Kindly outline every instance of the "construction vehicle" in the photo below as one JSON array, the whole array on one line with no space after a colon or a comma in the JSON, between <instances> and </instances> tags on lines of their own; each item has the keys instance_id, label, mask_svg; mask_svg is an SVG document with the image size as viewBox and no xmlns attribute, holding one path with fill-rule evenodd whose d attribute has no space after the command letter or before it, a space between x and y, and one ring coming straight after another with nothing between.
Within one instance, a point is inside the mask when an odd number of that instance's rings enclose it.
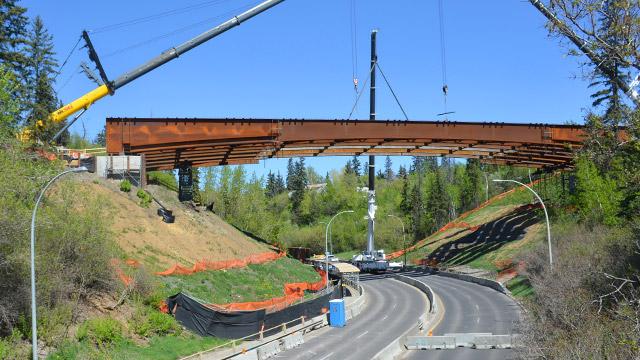
<instances>
[{"instance_id":1,"label":"construction vehicle","mask_svg":"<svg viewBox=\"0 0 640 360\"><path fill-rule=\"evenodd\" d=\"M82 34L89 52L89 56L96 66L99 72L101 80L96 76L89 76L98 83L98 87L50 114L49 119L38 121L36 127L43 127L45 121L51 121L55 123L60 123L76 113L81 112L54 136L52 142L61 136L92 104L108 95L112 95L120 88L172 60L177 58L192 49L235 27L261 13L283 2L285 0L267 0L213 28L182 44L162 53L145 63L113 80L109 80L103 67L86 31ZM33 140L33 133L30 129L26 129L18 136L25 141Z\"/></svg>"},{"instance_id":2,"label":"construction vehicle","mask_svg":"<svg viewBox=\"0 0 640 360\"><path fill-rule=\"evenodd\" d=\"M368 178L369 183L368 190L368 216L367 249L360 254L353 257L351 263L358 267L363 272L384 272L389 268L389 263L386 259L384 251L380 249L376 250L374 244L375 216L377 207L375 203L375 156L369 155ZM376 77L377 51L377 30L373 30L371 37L371 63L370 86L370 121L376 121Z\"/></svg>"}]
</instances>

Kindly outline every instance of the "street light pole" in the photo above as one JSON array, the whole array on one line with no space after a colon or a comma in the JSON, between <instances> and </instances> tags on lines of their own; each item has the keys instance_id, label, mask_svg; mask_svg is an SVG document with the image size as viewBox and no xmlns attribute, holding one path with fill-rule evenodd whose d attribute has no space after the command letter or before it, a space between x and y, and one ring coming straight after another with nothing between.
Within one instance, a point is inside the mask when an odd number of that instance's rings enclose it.
<instances>
[{"instance_id":1,"label":"street light pole","mask_svg":"<svg viewBox=\"0 0 640 360\"><path fill-rule=\"evenodd\" d=\"M352 213L355 211L351 210L345 210L347 211L342 211L333 216L328 223L326 227L325 236L325 262L326 282L326 286L328 289L329 281L329 275L328 258L329 254L328 247L328 236L330 228L330 226L333 220L338 216L344 213Z\"/></svg>"},{"instance_id":2,"label":"street light pole","mask_svg":"<svg viewBox=\"0 0 640 360\"><path fill-rule=\"evenodd\" d=\"M35 270L35 224L38 207L47 189L59 178L70 173L76 173L88 171L87 167L80 167L69 170L67 170L57 175L48 182L41 191L36 201L32 215L31 227L30 252L31 294L32 338L32 358L36 360L38 359L37 346L37 331L36 308L36 293Z\"/></svg>"},{"instance_id":3,"label":"street light pole","mask_svg":"<svg viewBox=\"0 0 640 360\"><path fill-rule=\"evenodd\" d=\"M551 242L551 238L550 225L547 209L542 199L532 188L525 184L515 180L510 180L494 179L493 182L512 182L520 185L526 188L533 193L540 202L542 206L544 211L547 228L547 234L549 253L549 259L550 267L553 268L553 259Z\"/></svg>"},{"instance_id":4,"label":"street light pole","mask_svg":"<svg viewBox=\"0 0 640 360\"><path fill-rule=\"evenodd\" d=\"M403 238L404 253L404 257L403 270L404 270L406 265L407 259L407 247L405 229L404 224L401 218L395 215L391 214L388 215L388 216L399 220L402 226Z\"/></svg>"}]
</instances>

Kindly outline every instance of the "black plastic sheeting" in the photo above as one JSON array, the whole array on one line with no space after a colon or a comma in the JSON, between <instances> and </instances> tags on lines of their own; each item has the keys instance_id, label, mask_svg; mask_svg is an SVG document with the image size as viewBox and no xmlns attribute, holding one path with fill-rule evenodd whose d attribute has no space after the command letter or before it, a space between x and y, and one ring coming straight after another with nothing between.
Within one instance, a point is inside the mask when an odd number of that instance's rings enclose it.
<instances>
[{"instance_id":1,"label":"black plastic sheeting","mask_svg":"<svg viewBox=\"0 0 640 360\"><path fill-rule=\"evenodd\" d=\"M204 305L182 293L173 296L167 299L168 310L183 326L201 336L212 336L227 339L239 339L258 333L263 329L269 329L290 322L287 327L296 326L301 321L291 322L299 319L303 316L307 320L326 312L329 307L329 300L341 297L341 286L336 286L332 292L312 300L294 305L280 311L267 314L265 310L230 312L217 311ZM280 332L279 328L264 332L264 337Z\"/></svg>"}]
</instances>

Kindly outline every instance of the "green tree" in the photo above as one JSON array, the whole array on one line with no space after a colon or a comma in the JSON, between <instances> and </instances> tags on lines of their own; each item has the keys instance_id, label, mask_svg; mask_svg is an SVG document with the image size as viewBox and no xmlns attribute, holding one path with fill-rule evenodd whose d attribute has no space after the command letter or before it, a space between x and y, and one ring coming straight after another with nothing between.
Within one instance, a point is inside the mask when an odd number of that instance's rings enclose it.
<instances>
[{"instance_id":1,"label":"green tree","mask_svg":"<svg viewBox=\"0 0 640 360\"><path fill-rule=\"evenodd\" d=\"M351 162L351 166L355 175L359 177L361 173L365 175L368 170L369 169L361 169L361 164L358 158L358 156L354 156ZM364 171L363 173L360 171Z\"/></svg>"},{"instance_id":2,"label":"green tree","mask_svg":"<svg viewBox=\"0 0 640 360\"><path fill-rule=\"evenodd\" d=\"M17 5L18 0L3 0L0 4L0 64L5 65L5 71L12 73L15 78L20 78L25 74L29 61L25 53L24 49L28 42L28 19L26 15L27 9ZM10 92L18 99L24 100L23 88L15 88Z\"/></svg>"},{"instance_id":3,"label":"green tree","mask_svg":"<svg viewBox=\"0 0 640 360\"><path fill-rule=\"evenodd\" d=\"M391 156L387 156L385 160L385 168L384 177L388 180L393 180L394 176L394 174L392 166L392 161L390 157Z\"/></svg>"},{"instance_id":4,"label":"green tree","mask_svg":"<svg viewBox=\"0 0 640 360\"><path fill-rule=\"evenodd\" d=\"M429 230L434 232L450 221L449 214L450 199L446 189L442 174L438 170L434 174L434 178L433 183L428 194L427 200L428 208L427 212L429 213L432 226Z\"/></svg>"},{"instance_id":5,"label":"green tree","mask_svg":"<svg viewBox=\"0 0 640 360\"><path fill-rule=\"evenodd\" d=\"M33 23L32 30L29 36L25 51L28 57L29 61L26 73L26 82L29 95L26 111L27 115L27 122L30 127L36 129L35 136L42 140L49 140L65 125L62 123L55 123L47 121L49 114L58 108L58 100L53 88L58 64L55 58L53 39L45 27L42 20L38 15Z\"/></svg>"},{"instance_id":6,"label":"green tree","mask_svg":"<svg viewBox=\"0 0 640 360\"><path fill-rule=\"evenodd\" d=\"M616 225L620 220L618 217L620 210L621 195L617 187L616 182L607 176L602 176L593 162L583 156L577 159L576 174L576 185L575 200L578 210L583 219L592 222L599 222L608 225Z\"/></svg>"},{"instance_id":7,"label":"green tree","mask_svg":"<svg viewBox=\"0 0 640 360\"><path fill-rule=\"evenodd\" d=\"M106 147L106 124L101 131L97 134L95 140L94 139L95 144L100 146L101 147Z\"/></svg>"},{"instance_id":8,"label":"green tree","mask_svg":"<svg viewBox=\"0 0 640 360\"><path fill-rule=\"evenodd\" d=\"M19 123L20 109L20 104L13 94L15 89L19 84L16 79L15 76L2 65L0 65L0 136L7 136L13 134L17 129Z\"/></svg>"},{"instance_id":9,"label":"green tree","mask_svg":"<svg viewBox=\"0 0 640 360\"><path fill-rule=\"evenodd\" d=\"M480 185L482 174L480 163L477 159L469 159L466 165L466 169L464 179L461 185L462 189L461 194L461 205L462 211L469 210L478 206L480 202Z\"/></svg>"},{"instance_id":10,"label":"green tree","mask_svg":"<svg viewBox=\"0 0 640 360\"><path fill-rule=\"evenodd\" d=\"M286 184L286 188L291 191L293 188L293 179L295 176L295 166L293 158L289 158L288 161L287 167Z\"/></svg>"},{"instance_id":11,"label":"green tree","mask_svg":"<svg viewBox=\"0 0 640 360\"><path fill-rule=\"evenodd\" d=\"M308 183L304 161L304 158L301 158L295 163L292 184L291 205L292 213L293 218L296 223L300 223L303 221L302 212L302 208L301 208L305 193Z\"/></svg>"}]
</instances>

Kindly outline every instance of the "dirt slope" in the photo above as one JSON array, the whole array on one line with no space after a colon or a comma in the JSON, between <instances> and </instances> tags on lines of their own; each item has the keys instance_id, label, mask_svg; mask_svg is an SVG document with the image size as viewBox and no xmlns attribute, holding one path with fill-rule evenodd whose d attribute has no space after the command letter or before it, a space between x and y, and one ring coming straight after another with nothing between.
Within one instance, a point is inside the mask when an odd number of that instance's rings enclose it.
<instances>
[{"instance_id":1,"label":"dirt slope","mask_svg":"<svg viewBox=\"0 0 640 360\"><path fill-rule=\"evenodd\" d=\"M176 216L175 224L165 224L157 214L158 205L153 202L149 208L139 206L135 187L129 194L119 191L119 181L88 178L82 184L88 187L96 194L106 196L110 201L105 206L113 207L113 229L117 242L128 257L138 260L151 270L163 270L177 263L183 265L192 265L195 261L205 259L213 261L235 259L269 251L271 247L250 238L212 213L204 211L199 212L178 202L176 193L158 186L149 186L148 190Z\"/></svg>"}]
</instances>

